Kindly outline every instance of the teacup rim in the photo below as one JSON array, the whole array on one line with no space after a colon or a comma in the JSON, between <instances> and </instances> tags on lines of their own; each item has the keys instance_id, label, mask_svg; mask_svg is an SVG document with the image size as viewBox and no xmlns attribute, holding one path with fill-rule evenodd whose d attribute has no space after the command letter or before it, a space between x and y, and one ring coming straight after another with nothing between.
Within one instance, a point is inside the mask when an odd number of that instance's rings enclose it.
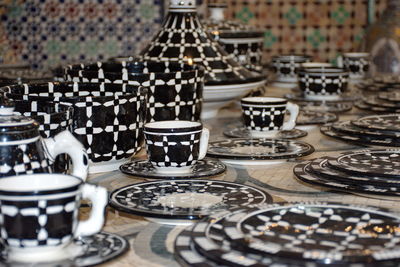
<instances>
[{"instance_id":1,"label":"teacup rim","mask_svg":"<svg viewBox=\"0 0 400 267\"><path fill-rule=\"evenodd\" d=\"M191 131L200 131L203 127L202 123L197 121L179 120L166 120L164 121L157 121L145 123L144 128L144 132L147 133L157 132L158 133L166 132L169 133L179 133Z\"/></svg>"},{"instance_id":2,"label":"teacup rim","mask_svg":"<svg viewBox=\"0 0 400 267\"><path fill-rule=\"evenodd\" d=\"M241 99L242 104L243 103L250 104L262 104L269 103L276 104L284 102L288 102L289 101L285 98L277 97L271 97L257 96L255 97L246 97Z\"/></svg>"},{"instance_id":3,"label":"teacup rim","mask_svg":"<svg viewBox=\"0 0 400 267\"><path fill-rule=\"evenodd\" d=\"M366 52L347 52L342 54L344 55L342 56L347 57L353 58L362 57L369 57L370 55L370 53Z\"/></svg>"}]
</instances>

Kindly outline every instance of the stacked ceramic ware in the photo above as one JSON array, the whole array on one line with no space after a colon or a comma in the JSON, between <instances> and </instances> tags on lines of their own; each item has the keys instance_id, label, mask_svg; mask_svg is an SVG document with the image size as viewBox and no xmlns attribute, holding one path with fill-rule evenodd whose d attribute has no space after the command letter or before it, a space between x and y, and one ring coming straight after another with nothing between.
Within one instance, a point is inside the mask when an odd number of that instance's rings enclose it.
<instances>
[{"instance_id":1,"label":"stacked ceramic ware","mask_svg":"<svg viewBox=\"0 0 400 267\"><path fill-rule=\"evenodd\" d=\"M375 149L346 152L336 157L324 157L302 163L295 166L294 171L295 176L304 182L336 190L357 194L372 194L384 196L399 196L400 192L399 188L400 184L400 150L393 148L387 149Z\"/></svg>"},{"instance_id":2,"label":"stacked ceramic ware","mask_svg":"<svg viewBox=\"0 0 400 267\"><path fill-rule=\"evenodd\" d=\"M317 203L310 202L304 203L268 204L244 207L215 214L182 231L175 240L175 258L183 266L274 266L285 267L348 266L352 267L361 266L396 266L400 260L397 251L400 245L397 237L400 235L397 230L400 222L400 218L383 210L360 206L354 207L343 204L329 203Z\"/></svg>"},{"instance_id":3,"label":"stacked ceramic ware","mask_svg":"<svg viewBox=\"0 0 400 267\"><path fill-rule=\"evenodd\" d=\"M341 121L325 125L321 127L321 132L326 135L343 141L359 145L370 146L384 146L399 147L400 143L399 139L400 135L400 114L385 114L383 115L374 115L362 117L358 119L347 121Z\"/></svg>"},{"instance_id":4,"label":"stacked ceramic ware","mask_svg":"<svg viewBox=\"0 0 400 267\"><path fill-rule=\"evenodd\" d=\"M188 64L198 64L204 67L205 71L205 85L203 95L204 99L202 115L202 118L212 118L217 114L218 110L233 100L239 98L253 89L257 88L265 83L265 77L259 73L250 71L235 61L233 54L228 55L216 40L209 35L197 16L195 0L170 0L169 12L160 31L156 35L151 42L148 47L143 50L141 54L144 60L150 60L168 62L184 62Z\"/></svg>"}]
</instances>

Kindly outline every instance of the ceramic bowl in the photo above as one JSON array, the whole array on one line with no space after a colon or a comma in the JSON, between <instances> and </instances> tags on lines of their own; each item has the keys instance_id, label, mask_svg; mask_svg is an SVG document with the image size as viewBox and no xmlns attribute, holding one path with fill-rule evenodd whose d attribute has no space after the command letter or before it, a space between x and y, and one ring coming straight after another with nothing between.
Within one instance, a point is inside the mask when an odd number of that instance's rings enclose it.
<instances>
[{"instance_id":1,"label":"ceramic bowl","mask_svg":"<svg viewBox=\"0 0 400 267\"><path fill-rule=\"evenodd\" d=\"M29 69L23 68L7 68L1 69L0 67L0 87L9 85L26 83L33 82L39 83L42 82L49 82L53 81L53 76L51 73L43 71Z\"/></svg>"},{"instance_id":2,"label":"ceramic bowl","mask_svg":"<svg viewBox=\"0 0 400 267\"><path fill-rule=\"evenodd\" d=\"M143 132L143 126L145 121L147 89L125 84L85 83L52 82L54 83L31 84L27 84L5 87L1 88L7 91L10 98L17 99L40 100L62 102L70 103L74 107L72 131L74 135L86 148L90 161L89 172L99 172L115 170L124 162L137 153L140 149L144 139Z\"/></svg>"},{"instance_id":3,"label":"ceramic bowl","mask_svg":"<svg viewBox=\"0 0 400 267\"><path fill-rule=\"evenodd\" d=\"M283 55L273 56L271 64L272 69L276 74L276 81L284 83L297 83L297 73L302 63L305 63L311 61L311 56L305 55L296 55Z\"/></svg>"},{"instance_id":4,"label":"ceramic bowl","mask_svg":"<svg viewBox=\"0 0 400 267\"><path fill-rule=\"evenodd\" d=\"M148 110L147 121L180 120L199 121L200 117L203 99L203 92L204 70L199 66L184 64L164 62L140 61L131 58L133 61L118 61L125 58L113 58L114 62L99 62L92 64L88 64L70 65L65 69L66 79L70 81L79 82L101 82L119 84L125 83L137 86L143 86L148 88L149 93L147 106Z\"/></svg>"},{"instance_id":5,"label":"ceramic bowl","mask_svg":"<svg viewBox=\"0 0 400 267\"><path fill-rule=\"evenodd\" d=\"M329 67L327 68L309 68L303 69L298 71L299 86L300 90L304 93L305 98L312 100L334 100L339 98L341 94L345 92L347 89L349 74L348 72L340 68Z\"/></svg>"}]
</instances>

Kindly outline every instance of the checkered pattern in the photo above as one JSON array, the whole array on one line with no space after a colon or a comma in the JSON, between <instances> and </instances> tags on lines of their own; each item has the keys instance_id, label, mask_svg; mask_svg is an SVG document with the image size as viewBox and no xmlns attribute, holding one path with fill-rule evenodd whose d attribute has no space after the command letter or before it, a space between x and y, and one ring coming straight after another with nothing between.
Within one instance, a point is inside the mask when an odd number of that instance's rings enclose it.
<instances>
[{"instance_id":1,"label":"checkered pattern","mask_svg":"<svg viewBox=\"0 0 400 267\"><path fill-rule=\"evenodd\" d=\"M305 73L299 75L299 82L300 88L304 93L306 95L338 95L343 93L347 88L348 74L339 74L336 76L328 76L321 73L320 75L316 75L305 72Z\"/></svg>"},{"instance_id":2,"label":"checkered pattern","mask_svg":"<svg viewBox=\"0 0 400 267\"><path fill-rule=\"evenodd\" d=\"M218 42L212 39L205 30L194 12L180 12L171 10L165 20L162 28L152 41L148 47L142 51L142 55L145 60L165 61L193 63L202 65L206 70L206 82L229 82L229 80L239 80L244 81L254 75L235 61L233 55L228 55L218 43Z\"/></svg>"},{"instance_id":3,"label":"checkered pattern","mask_svg":"<svg viewBox=\"0 0 400 267\"><path fill-rule=\"evenodd\" d=\"M61 197L56 200L18 200L20 201L4 200L0 200L0 215L1 237L9 246L19 248L43 246L56 246L68 243L73 237L73 232L77 226L77 220L79 208L79 202L80 196ZM19 225L18 230L14 225ZM59 224L63 221L63 225Z\"/></svg>"},{"instance_id":4,"label":"checkered pattern","mask_svg":"<svg viewBox=\"0 0 400 267\"><path fill-rule=\"evenodd\" d=\"M181 135L171 135L153 134L145 132L147 151L149 155L149 159L152 164L159 167L178 167L191 166L197 161L199 152L199 146L201 134L201 131L194 132Z\"/></svg>"},{"instance_id":5,"label":"checkered pattern","mask_svg":"<svg viewBox=\"0 0 400 267\"><path fill-rule=\"evenodd\" d=\"M5 146L0 146L0 155L2 159L2 164L0 167L0 177L37 173L48 173L52 172L48 159L44 158L44 152L40 140L31 143L15 145Z\"/></svg>"},{"instance_id":6,"label":"checkered pattern","mask_svg":"<svg viewBox=\"0 0 400 267\"><path fill-rule=\"evenodd\" d=\"M144 61L139 63L144 67L143 73L136 73L130 76L129 71L130 63L126 62L118 63L114 63L118 72L108 73L103 69L101 62L91 65L91 71L86 71L82 70L86 66L80 65L67 66L66 71L66 76L67 80L75 82L88 82L97 83L102 82L120 84L128 84L138 86L143 86L149 89L147 105L147 122L166 120L185 120L196 121L200 120L200 116L203 99L203 90L204 72L195 68L189 71L177 71L171 70L168 62L162 62L155 64ZM156 67L163 70L158 72L152 72Z\"/></svg>"},{"instance_id":7,"label":"checkered pattern","mask_svg":"<svg viewBox=\"0 0 400 267\"><path fill-rule=\"evenodd\" d=\"M368 59L364 58L356 58L344 57L343 62L344 67L348 69L350 72L350 78L356 79L365 77L369 69L369 65L370 63Z\"/></svg>"},{"instance_id":8,"label":"checkered pattern","mask_svg":"<svg viewBox=\"0 0 400 267\"><path fill-rule=\"evenodd\" d=\"M263 41L262 37L259 41L253 42L250 41L246 42L232 43L225 39L219 39L219 43L223 46L225 50L228 54L232 54L235 56L235 60L247 68L253 70L258 71L262 71L262 53Z\"/></svg>"},{"instance_id":9,"label":"checkered pattern","mask_svg":"<svg viewBox=\"0 0 400 267\"><path fill-rule=\"evenodd\" d=\"M282 126L284 121L284 117L286 110L286 105L281 106L261 107L242 106L243 112L243 116L245 123L247 130L263 131L267 131L280 130Z\"/></svg>"}]
</instances>

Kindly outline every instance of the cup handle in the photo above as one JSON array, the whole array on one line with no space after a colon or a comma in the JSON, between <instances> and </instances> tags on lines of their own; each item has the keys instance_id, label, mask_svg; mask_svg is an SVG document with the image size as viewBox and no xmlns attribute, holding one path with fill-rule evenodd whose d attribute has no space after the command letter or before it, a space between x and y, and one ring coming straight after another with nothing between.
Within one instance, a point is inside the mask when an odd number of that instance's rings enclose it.
<instances>
[{"instance_id":1,"label":"cup handle","mask_svg":"<svg viewBox=\"0 0 400 267\"><path fill-rule=\"evenodd\" d=\"M75 237L85 236L89 236L99 232L102 228L105 220L104 214L105 208L107 204L108 196L107 190L105 188L94 185L88 184L84 184L82 187L82 199L89 199L92 204L91 211L89 219L83 221L79 221L75 232L74 233Z\"/></svg>"},{"instance_id":2,"label":"cup handle","mask_svg":"<svg viewBox=\"0 0 400 267\"><path fill-rule=\"evenodd\" d=\"M343 60L343 56L341 55L337 57L336 62L336 66L340 68L343 68L344 66Z\"/></svg>"},{"instance_id":3,"label":"cup handle","mask_svg":"<svg viewBox=\"0 0 400 267\"><path fill-rule=\"evenodd\" d=\"M201 134L200 143L199 155L198 160L199 160L203 159L206 155L207 153L209 137L209 129L205 128L204 127Z\"/></svg>"},{"instance_id":4,"label":"cup handle","mask_svg":"<svg viewBox=\"0 0 400 267\"><path fill-rule=\"evenodd\" d=\"M296 123L296 120L299 113L299 106L295 104L289 102L288 104L287 102L287 109L290 113L290 117L288 121L283 124L282 130L291 130L295 127Z\"/></svg>"},{"instance_id":5,"label":"cup handle","mask_svg":"<svg viewBox=\"0 0 400 267\"><path fill-rule=\"evenodd\" d=\"M53 162L57 155L65 153L71 157L72 161L72 171L71 175L81 178L84 182L86 180L88 172L88 158L86 150L82 144L68 131L64 131L51 138L43 139L44 145L48 156Z\"/></svg>"}]
</instances>

